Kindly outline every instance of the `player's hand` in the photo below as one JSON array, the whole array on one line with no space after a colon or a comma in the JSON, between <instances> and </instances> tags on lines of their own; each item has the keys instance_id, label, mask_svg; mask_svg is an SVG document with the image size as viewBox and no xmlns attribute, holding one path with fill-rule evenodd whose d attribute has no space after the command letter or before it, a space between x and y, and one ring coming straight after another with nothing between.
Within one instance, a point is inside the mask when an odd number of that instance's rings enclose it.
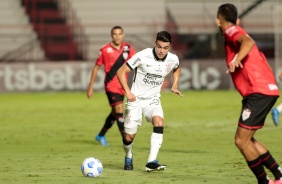
<instances>
[{"instance_id":1,"label":"player's hand","mask_svg":"<svg viewBox=\"0 0 282 184\"><path fill-rule=\"evenodd\" d=\"M241 62L242 61L236 60L232 63L230 63L229 68L230 69L226 72L229 73L235 72L235 69L239 67L242 68L243 68L243 66Z\"/></svg>"},{"instance_id":2,"label":"player's hand","mask_svg":"<svg viewBox=\"0 0 282 184\"><path fill-rule=\"evenodd\" d=\"M243 66L241 62L242 61L237 59L238 54L237 53L229 65L229 69L225 72L227 73L231 73L236 71L234 70L239 67L242 68L243 68Z\"/></svg>"},{"instance_id":3,"label":"player's hand","mask_svg":"<svg viewBox=\"0 0 282 184\"><path fill-rule=\"evenodd\" d=\"M93 89L92 88L88 88L87 92L87 96L90 100L93 94Z\"/></svg>"},{"instance_id":4,"label":"player's hand","mask_svg":"<svg viewBox=\"0 0 282 184\"><path fill-rule=\"evenodd\" d=\"M136 96L132 93L131 92L127 94L126 95L129 102L133 102L136 101Z\"/></svg>"},{"instance_id":5,"label":"player's hand","mask_svg":"<svg viewBox=\"0 0 282 184\"><path fill-rule=\"evenodd\" d=\"M181 97L185 96L179 91L179 90L175 88L171 88L171 90L172 92L177 94Z\"/></svg>"}]
</instances>

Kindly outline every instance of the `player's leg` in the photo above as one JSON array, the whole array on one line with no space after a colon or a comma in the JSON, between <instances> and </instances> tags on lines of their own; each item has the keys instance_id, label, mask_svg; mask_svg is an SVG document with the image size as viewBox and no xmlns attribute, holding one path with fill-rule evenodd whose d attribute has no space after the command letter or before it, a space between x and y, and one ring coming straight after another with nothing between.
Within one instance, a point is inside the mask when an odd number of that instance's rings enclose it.
<instances>
[{"instance_id":1,"label":"player's leg","mask_svg":"<svg viewBox=\"0 0 282 184\"><path fill-rule=\"evenodd\" d=\"M255 145L255 146L259 152L263 165L270 170L273 174L275 178L275 180L281 180L282 178L282 170L281 168L275 160L271 154L268 150L262 143L257 140L253 138L252 141Z\"/></svg>"},{"instance_id":2,"label":"player's leg","mask_svg":"<svg viewBox=\"0 0 282 184\"><path fill-rule=\"evenodd\" d=\"M112 114L114 115L117 122L117 124L119 131L122 137L124 133L124 124L123 109L123 103L120 103L115 105L112 108Z\"/></svg>"},{"instance_id":3,"label":"player's leg","mask_svg":"<svg viewBox=\"0 0 282 184\"><path fill-rule=\"evenodd\" d=\"M242 113L240 117L238 126L235 138L236 145L239 149L245 158L250 168L258 179L259 183L266 183L270 182L267 177L263 166L270 167L273 171L276 166L276 171L274 171L276 177L278 177L277 172L277 166L273 165L276 162L269 157L272 157L269 153L266 147L261 143L254 139L254 135L257 129L263 128L266 117L272 107L275 103L278 97L259 94L252 94L245 98L242 102L243 106ZM269 166L270 163L272 163L273 167ZM271 159L267 161L266 157Z\"/></svg>"},{"instance_id":4,"label":"player's leg","mask_svg":"<svg viewBox=\"0 0 282 184\"><path fill-rule=\"evenodd\" d=\"M126 130L123 137L123 147L125 154L125 159L124 170L133 170L133 155L132 148L134 139L137 132L137 126L132 128L128 128L124 129Z\"/></svg>"},{"instance_id":5,"label":"player's leg","mask_svg":"<svg viewBox=\"0 0 282 184\"><path fill-rule=\"evenodd\" d=\"M111 114L115 117L115 119L117 122L118 128L121 135L122 136L123 136L124 130L124 126L123 109L123 105L124 95L118 94L120 93L115 93L107 92L107 94L110 105L112 108Z\"/></svg>"},{"instance_id":6,"label":"player's leg","mask_svg":"<svg viewBox=\"0 0 282 184\"><path fill-rule=\"evenodd\" d=\"M163 140L164 125L163 124L163 118L159 116L153 116L152 121L153 127L153 131L151 135L151 138L150 143L151 141L151 146L150 153L148 158L148 162L151 162L157 159L157 155L162 144Z\"/></svg>"},{"instance_id":7,"label":"player's leg","mask_svg":"<svg viewBox=\"0 0 282 184\"><path fill-rule=\"evenodd\" d=\"M142 123L142 111L141 107L137 101L133 102L127 102L126 104L126 108L124 122L124 127L123 144L123 148L125 152L125 157L124 170L133 170L133 155L132 148L134 139L137 132L138 126L140 126Z\"/></svg>"},{"instance_id":8,"label":"player's leg","mask_svg":"<svg viewBox=\"0 0 282 184\"><path fill-rule=\"evenodd\" d=\"M116 93L106 92L109 104L111 107L111 111L109 115L107 117L102 128L99 133L96 137L96 140L101 143L100 144L104 146L108 146L105 135L108 131L113 125L116 120L117 120L119 124L118 125L120 129L121 134L123 134L124 130L123 125L123 103L124 96ZM120 125L121 123L122 125Z\"/></svg>"},{"instance_id":9,"label":"player's leg","mask_svg":"<svg viewBox=\"0 0 282 184\"><path fill-rule=\"evenodd\" d=\"M270 170L273 174L275 178L275 184L282 184L282 170L281 168L267 149L263 144L258 141L254 139L254 142L258 150L264 147L264 151L259 153L262 159L263 165ZM278 97L268 96L267 96L262 99L262 103L265 104L264 111L265 112L261 113L263 117L263 121L265 120L267 115L276 102ZM282 106L282 104L281 104L277 107L281 112Z\"/></svg>"},{"instance_id":10,"label":"player's leg","mask_svg":"<svg viewBox=\"0 0 282 184\"><path fill-rule=\"evenodd\" d=\"M279 122L280 113L282 112L282 103L279 104L279 105L271 110L272 119L275 125L278 126Z\"/></svg>"},{"instance_id":11,"label":"player's leg","mask_svg":"<svg viewBox=\"0 0 282 184\"><path fill-rule=\"evenodd\" d=\"M150 151L147 163L145 169L148 173L149 172L156 170L158 171L166 169L166 165L164 164L160 164L157 159L157 157L159 150L161 147L163 140L163 132L164 128L163 123L163 118L159 116L153 116L152 121L153 127L153 131L152 133L150 143L151 141Z\"/></svg>"},{"instance_id":12,"label":"player's leg","mask_svg":"<svg viewBox=\"0 0 282 184\"><path fill-rule=\"evenodd\" d=\"M149 156L148 159L145 169L148 172L156 170L163 170L167 167L166 166L165 164L159 164L157 160L157 156L162 144L163 140L164 127L163 110L160 102L159 99L154 99L150 102L144 102L145 106L144 110L144 114L147 121L152 122L153 127L153 131L151 135L151 138L150 143L151 143Z\"/></svg>"},{"instance_id":13,"label":"player's leg","mask_svg":"<svg viewBox=\"0 0 282 184\"><path fill-rule=\"evenodd\" d=\"M257 130L253 130L242 128L243 127L238 127L235 136L235 143L237 147L240 151L244 157L249 167L257 178L259 184L268 184L268 178L266 173L264 169L260 155L253 141L252 140L253 136L256 131Z\"/></svg>"},{"instance_id":14,"label":"player's leg","mask_svg":"<svg viewBox=\"0 0 282 184\"><path fill-rule=\"evenodd\" d=\"M116 119L116 117L110 113L107 117L103 126L98 135L96 135L96 139L99 143L100 141L100 144L104 146L108 146L108 143L107 143L105 135L110 128L111 128L114 123Z\"/></svg>"}]
</instances>

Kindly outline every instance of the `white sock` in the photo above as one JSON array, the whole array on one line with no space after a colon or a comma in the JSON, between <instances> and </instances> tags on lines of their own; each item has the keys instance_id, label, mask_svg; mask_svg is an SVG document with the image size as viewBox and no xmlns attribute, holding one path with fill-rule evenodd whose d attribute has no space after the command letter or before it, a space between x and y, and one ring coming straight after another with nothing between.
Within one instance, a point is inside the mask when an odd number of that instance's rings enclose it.
<instances>
[{"instance_id":1,"label":"white sock","mask_svg":"<svg viewBox=\"0 0 282 184\"><path fill-rule=\"evenodd\" d=\"M125 153L125 157L128 158L132 158L132 149L133 141L131 144L127 145L123 144L123 146Z\"/></svg>"},{"instance_id":2,"label":"white sock","mask_svg":"<svg viewBox=\"0 0 282 184\"><path fill-rule=\"evenodd\" d=\"M281 103L277 106L277 109L280 113L282 110L282 103Z\"/></svg>"},{"instance_id":3,"label":"white sock","mask_svg":"<svg viewBox=\"0 0 282 184\"><path fill-rule=\"evenodd\" d=\"M148 162L152 162L152 161L156 160L157 156L158 153L162 143L163 139L163 134L155 133L153 132L151 136L151 144L150 153L149 155Z\"/></svg>"}]
</instances>

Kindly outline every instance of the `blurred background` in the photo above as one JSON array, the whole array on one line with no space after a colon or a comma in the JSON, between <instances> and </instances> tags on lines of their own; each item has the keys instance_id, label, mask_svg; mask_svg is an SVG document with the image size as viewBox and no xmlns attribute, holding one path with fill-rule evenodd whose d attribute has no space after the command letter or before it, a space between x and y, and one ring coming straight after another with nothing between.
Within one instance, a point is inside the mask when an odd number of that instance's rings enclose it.
<instances>
[{"instance_id":1,"label":"blurred background","mask_svg":"<svg viewBox=\"0 0 282 184\"><path fill-rule=\"evenodd\" d=\"M81 91L86 90L90 77L91 70L98 55L99 48L111 41L110 31L113 26L119 25L123 27L126 33L125 40L133 45L136 51L149 47L153 47L157 31L166 30L173 35L172 52L178 55L183 67L181 79L179 86L181 90L201 90L234 89L229 76L225 74L226 66L225 62L224 39L219 34L215 22L217 8L227 1L221 0L120 0L107 0L103 1L97 0L0 0L0 92L37 91ZM282 0L235 0L231 2L237 6L241 21L240 25L251 35L268 60L277 77L282 68ZM95 90L103 90L103 80L104 74L101 69L95 84ZM168 88L170 84L169 76L162 88Z\"/></svg>"}]
</instances>

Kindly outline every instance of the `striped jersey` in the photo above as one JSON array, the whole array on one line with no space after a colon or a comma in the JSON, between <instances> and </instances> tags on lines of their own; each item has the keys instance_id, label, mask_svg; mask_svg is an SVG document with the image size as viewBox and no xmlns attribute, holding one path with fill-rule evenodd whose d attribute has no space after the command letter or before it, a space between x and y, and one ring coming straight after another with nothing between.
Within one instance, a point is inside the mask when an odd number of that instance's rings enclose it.
<instances>
[{"instance_id":1,"label":"striped jersey","mask_svg":"<svg viewBox=\"0 0 282 184\"><path fill-rule=\"evenodd\" d=\"M116 73L119 68L130 58L135 54L134 48L129 44L125 42L123 42L121 47L120 50L115 49L117 48L112 47L110 43L107 44L100 49L99 55L96 61L96 64L100 66L104 64L104 70L105 76L104 83L105 91L124 95L124 90L121 85L117 77Z\"/></svg>"}]
</instances>

